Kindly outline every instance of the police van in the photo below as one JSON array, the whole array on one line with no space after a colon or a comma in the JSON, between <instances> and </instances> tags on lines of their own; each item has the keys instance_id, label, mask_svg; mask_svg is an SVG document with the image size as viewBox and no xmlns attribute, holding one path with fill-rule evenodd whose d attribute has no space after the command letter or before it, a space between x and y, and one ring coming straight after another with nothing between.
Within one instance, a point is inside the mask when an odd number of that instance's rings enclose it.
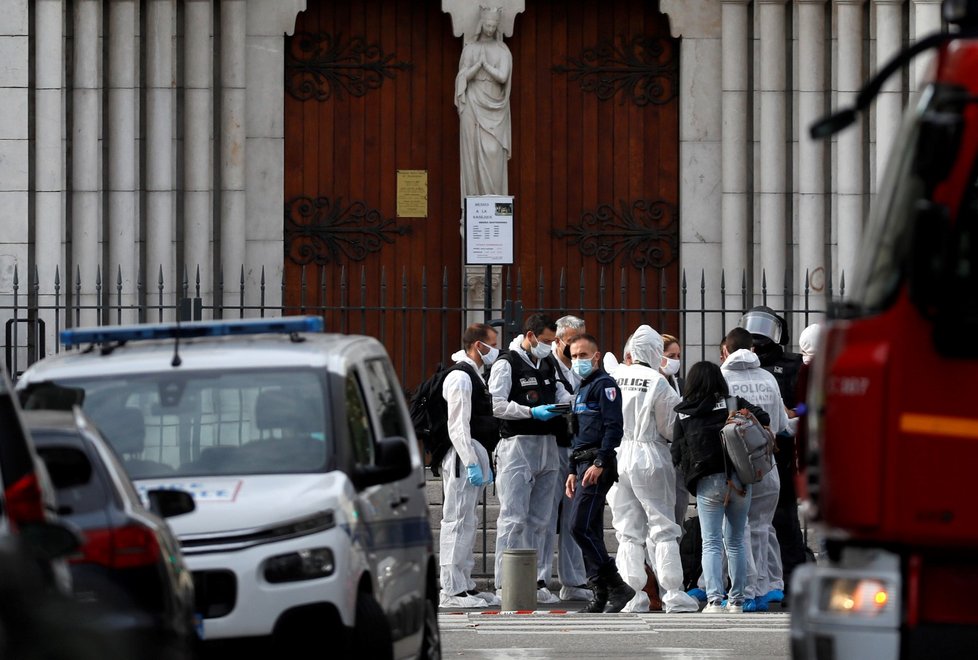
<instances>
[{"instance_id":1,"label":"police van","mask_svg":"<svg viewBox=\"0 0 978 660\"><path fill-rule=\"evenodd\" d=\"M425 498L423 464L398 381L383 346L371 337L322 333L321 317L284 318L105 327L63 331L62 344L80 349L42 360L26 370L17 385L27 409L82 407L116 449L139 491L170 487L193 493L197 510L170 521L194 578L201 633L205 641L263 637L290 644L325 644L340 656L355 652L366 657L440 657L437 611L437 572Z\"/></svg>"}]
</instances>

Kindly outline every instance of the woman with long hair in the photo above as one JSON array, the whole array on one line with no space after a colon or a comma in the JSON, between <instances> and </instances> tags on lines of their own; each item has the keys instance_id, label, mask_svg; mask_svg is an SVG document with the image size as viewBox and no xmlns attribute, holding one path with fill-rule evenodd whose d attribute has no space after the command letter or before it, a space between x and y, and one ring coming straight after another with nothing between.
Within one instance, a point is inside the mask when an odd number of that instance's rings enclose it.
<instances>
[{"instance_id":1,"label":"woman with long hair","mask_svg":"<svg viewBox=\"0 0 978 660\"><path fill-rule=\"evenodd\" d=\"M727 383L719 367L715 363L703 361L692 366L687 375L682 403L676 406L677 417L671 451L673 460L685 476L687 489L696 496L702 539L702 565L707 594L705 613L742 613L747 579L747 561L744 534L751 497L751 485L742 485L727 464L720 433L729 415L727 401L729 394ZM736 410L746 408L766 427L770 422L770 416L762 409L736 396ZM731 582L727 607L723 608L722 552L726 549Z\"/></svg>"}]
</instances>

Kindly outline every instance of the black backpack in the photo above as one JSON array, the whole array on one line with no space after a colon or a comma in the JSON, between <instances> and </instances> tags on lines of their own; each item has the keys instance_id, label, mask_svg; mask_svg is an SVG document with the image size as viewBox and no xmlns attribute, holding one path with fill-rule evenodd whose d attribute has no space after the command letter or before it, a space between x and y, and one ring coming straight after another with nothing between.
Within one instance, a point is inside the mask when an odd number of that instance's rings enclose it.
<instances>
[{"instance_id":1,"label":"black backpack","mask_svg":"<svg viewBox=\"0 0 978 660\"><path fill-rule=\"evenodd\" d=\"M431 467L433 475L438 476L441 462L451 446L448 431L447 404L441 392L444 379L451 370L439 364L434 373L419 386L412 397L410 405L410 416L417 437L422 441L425 453L425 464Z\"/></svg>"}]
</instances>

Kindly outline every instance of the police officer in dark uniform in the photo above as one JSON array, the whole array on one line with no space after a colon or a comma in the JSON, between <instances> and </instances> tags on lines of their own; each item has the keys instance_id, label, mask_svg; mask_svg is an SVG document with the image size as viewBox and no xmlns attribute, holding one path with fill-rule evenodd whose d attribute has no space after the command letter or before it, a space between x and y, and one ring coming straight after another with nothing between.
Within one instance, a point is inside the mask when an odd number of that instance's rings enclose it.
<instances>
[{"instance_id":1,"label":"police officer in dark uniform","mask_svg":"<svg viewBox=\"0 0 978 660\"><path fill-rule=\"evenodd\" d=\"M623 436L623 422L621 393L616 381L602 369L596 338L583 333L571 342L572 369L582 379L574 404L576 428L571 459L571 471L566 480L566 495L573 498L571 511L573 536L582 550L589 585L593 591L592 599L581 613L620 612L636 593L621 577L613 558L608 554L604 541L603 519L607 493L617 479L616 450Z\"/></svg>"},{"instance_id":2,"label":"police officer in dark uniform","mask_svg":"<svg viewBox=\"0 0 978 660\"><path fill-rule=\"evenodd\" d=\"M803 363L802 356L785 350L789 342L787 322L771 308L757 305L742 316L739 325L751 332L754 342L754 352L759 356L761 367L775 376L790 419L796 405L797 379ZM806 550L798 519L797 498L795 483L796 448L795 437L782 431L776 438L777 446L776 461L781 487L773 524L780 545L784 584L786 592L794 568L807 560Z\"/></svg>"}]
</instances>

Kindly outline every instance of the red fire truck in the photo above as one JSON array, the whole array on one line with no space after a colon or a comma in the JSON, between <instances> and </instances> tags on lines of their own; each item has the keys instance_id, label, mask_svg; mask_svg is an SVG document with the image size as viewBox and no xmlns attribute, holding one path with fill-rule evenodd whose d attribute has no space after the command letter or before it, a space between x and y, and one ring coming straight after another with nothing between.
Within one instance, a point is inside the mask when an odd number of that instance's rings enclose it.
<instances>
[{"instance_id":1,"label":"red fire truck","mask_svg":"<svg viewBox=\"0 0 978 660\"><path fill-rule=\"evenodd\" d=\"M949 31L923 39L899 55L862 88L855 105L812 126L812 137L826 137L852 123L866 110L884 82L920 52L936 53L929 81L908 110L864 233L859 263L846 299L835 307L814 365L809 391L809 444L805 457L809 507L825 530L827 562L797 568L792 585L792 651L794 658L923 658L968 656L978 648L978 0L944 0L943 15Z\"/></svg>"}]
</instances>

